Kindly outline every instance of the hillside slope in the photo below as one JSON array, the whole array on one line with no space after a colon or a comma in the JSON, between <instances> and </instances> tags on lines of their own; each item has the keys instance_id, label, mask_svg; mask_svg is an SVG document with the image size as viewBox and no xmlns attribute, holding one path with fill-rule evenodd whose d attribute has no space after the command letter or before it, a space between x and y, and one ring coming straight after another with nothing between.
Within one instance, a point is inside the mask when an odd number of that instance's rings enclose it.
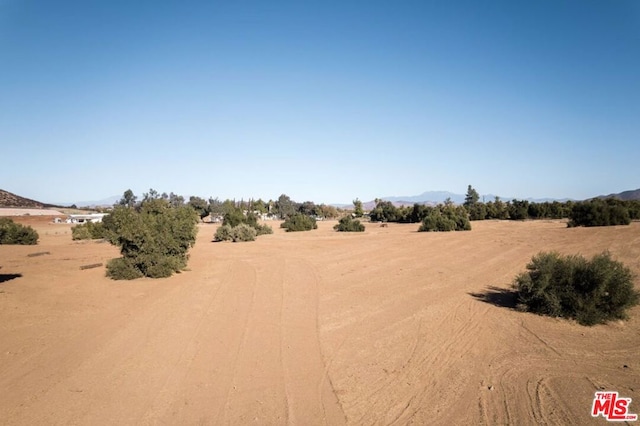
<instances>
[{"instance_id":1,"label":"hillside slope","mask_svg":"<svg viewBox=\"0 0 640 426\"><path fill-rule=\"evenodd\" d=\"M10 192L0 189L0 208L35 208L39 209L44 208L49 206L40 202L19 196Z\"/></svg>"},{"instance_id":2,"label":"hillside slope","mask_svg":"<svg viewBox=\"0 0 640 426\"><path fill-rule=\"evenodd\" d=\"M639 189L633 190L624 191L616 194L611 194L604 196L600 196L596 198L616 198L618 199L627 201L632 200L640 200L640 187Z\"/></svg>"}]
</instances>

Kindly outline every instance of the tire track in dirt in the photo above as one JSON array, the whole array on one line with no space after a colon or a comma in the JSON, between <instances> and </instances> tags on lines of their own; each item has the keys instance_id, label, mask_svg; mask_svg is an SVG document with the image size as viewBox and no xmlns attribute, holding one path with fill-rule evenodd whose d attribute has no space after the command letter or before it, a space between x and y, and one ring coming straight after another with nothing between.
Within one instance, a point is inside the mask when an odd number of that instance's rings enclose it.
<instances>
[{"instance_id":1,"label":"tire track in dirt","mask_svg":"<svg viewBox=\"0 0 640 426\"><path fill-rule=\"evenodd\" d=\"M333 425L345 424L345 418L328 374L328 369L324 362L319 338L318 317L318 277L311 265L298 259L288 259L285 263L283 316L282 321L282 347L285 385L287 389L289 412L289 423L294 424L314 425L312 424Z\"/></svg>"},{"instance_id":2,"label":"tire track in dirt","mask_svg":"<svg viewBox=\"0 0 640 426\"><path fill-rule=\"evenodd\" d=\"M244 262L235 266L232 282L234 286L245 285L248 281L251 288L249 300L240 305L244 307L243 314L239 316L238 321L241 324L236 345L231 348L227 347L233 355L232 357L233 361L230 367L231 372L230 376L231 380L227 385L227 388L223 410L219 414L217 424L221 419L224 424L232 423L229 417L233 417L232 409L237 399L238 387L242 381L238 374L240 369L245 367L243 357L246 353L246 348L249 342L250 328L253 324L255 312L254 310L256 302L256 285L257 281L255 268L249 264ZM243 274L243 280L238 279L239 274Z\"/></svg>"}]
</instances>

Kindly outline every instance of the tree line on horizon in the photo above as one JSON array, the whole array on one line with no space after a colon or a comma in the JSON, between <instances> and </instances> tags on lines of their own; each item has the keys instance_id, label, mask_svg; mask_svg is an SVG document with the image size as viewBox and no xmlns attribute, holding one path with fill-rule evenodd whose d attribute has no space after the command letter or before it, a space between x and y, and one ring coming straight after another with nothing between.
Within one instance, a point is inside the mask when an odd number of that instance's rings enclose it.
<instances>
[{"instance_id":1,"label":"tree line on horizon","mask_svg":"<svg viewBox=\"0 0 640 426\"><path fill-rule=\"evenodd\" d=\"M449 198L442 204L432 206L416 203L412 206L406 206L396 207L392 202L379 199L375 200L376 205L369 213L370 221L381 222L419 223L436 212L444 212L458 209L458 214L464 214L463 209L471 221L494 219L505 220L550 219L569 219L568 226L593 226L624 225L629 224L631 220L640 220L640 200L594 199L585 201L547 202L539 203L514 199L506 202L497 197L493 200L488 202L481 202L479 193L469 184L463 205L456 206ZM356 212L358 207L356 198L354 205Z\"/></svg>"},{"instance_id":2,"label":"tree line on horizon","mask_svg":"<svg viewBox=\"0 0 640 426\"><path fill-rule=\"evenodd\" d=\"M212 198L208 201L192 195L187 202L184 197L171 193L159 193L151 188L140 200L129 188L100 223L86 223L72 228L72 239L94 239L103 238L120 248L121 257L109 260L106 267L106 275L112 278L128 280L143 277L158 278L167 277L184 269L187 263L189 249L194 245L197 232L196 224L209 215L223 218L223 223L214 236L214 241L253 241L257 236L272 233L271 226L258 224L258 214L270 214L284 220L282 227L289 231L298 231L316 229L315 217L332 218L344 213L332 206L318 205L312 202L297 203L283 193L276 201L253 200L236 202L232 200L221 201Z\"/></svg>"},{"instance_id":3,"label":"tree line on horizon","mask_svg":"<svg viewBox=\"0 0 640 426\"><path fill-rule=\"evenodd\" d=\"M223 201L212 197L207 200L197 196L190 196L188 200L177 194L165 192L161 194L151 188L148 193L144 193L142 201L149 198L157 198L166 200L172 206L178 206L187 205L193 208L202 220L209 216L222 218L227 214L239 209L246 212L251 212L262 215L267 215L284 220L296 213L323 219L334 219L344 214L345 210L326 204L317 204L312 201L296 202L285 194L280 195L278 199L265 201L261 199L237 200L227 199ZM136 206L141 203L129 188L123 195L116 205Z\"/></svg>"}]
</instances>

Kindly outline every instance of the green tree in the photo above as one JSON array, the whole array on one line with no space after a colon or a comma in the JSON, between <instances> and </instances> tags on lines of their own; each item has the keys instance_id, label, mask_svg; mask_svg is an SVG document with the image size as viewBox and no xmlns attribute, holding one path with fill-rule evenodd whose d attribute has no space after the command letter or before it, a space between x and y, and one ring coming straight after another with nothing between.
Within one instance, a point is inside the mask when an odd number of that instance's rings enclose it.
<instances>
[{"instance_id":1,"label":"green tree","mask_svg":"<svg viewBox=\"0 0 640 426\"><path fill-rule=\"evenodd\" d=\"M470 220L474 221L477 220L483 220L487 218L488 213L488 209L486 204L482 203L476 203L468 208Z\"/></svg>"},{"instance_id":2,"label":"green tree","mask_svg":"<svg viewBox=\"0 0 640 426\"><path fill-rule=\"evenodd\" d=\"M306 215L311 216L318 216L319 214L318 209L314 202L310 201L306 201L302 203L301 203L298 209L299 212Z\"/></svg>"},{"instance_id":3,"label":"green tree","mask_svg":"<svg viewBox=\"0 0 640 426\"><path fill-rule=\"evenodd\" d=\"M188 249L195 244L197 215L190 206L172 207L168 200L148 194L137 210L124 205L116 206L112 213L102 218L106 237L111 243L120 247L121 257L107 262L107 276L116 279L132 279L144 276L154 278L167 277L181 270L186 266Z\"/></svg>"},{"instance_id":4,"label":"green tree","mask_svg":"<svg viewBox=\"0 0 640 426\"><path fill-rule=\"evenodd\" d=\"M161 198L161 195L155 189L151 188L150 187L149 192L143 194L143 202L159 199Z\"/></svg>"},{"instance_id":5,"label":"green tree","mask_svg":"<svg viewBox=\"0 0 640 426\"><path fill-rule=\"evenodd\" d=\"M295 213L287 218L281 225L281 228L285 228L287 232L308 231L313 229L317 229L317 224L315 219L309 216L299 213Z\"/></svg>"},{"instance_id":6,"label":"green tree","mask_svg":"<svg viewBox=\"0 0 640 426\"><path fill-rule=\"evenodd\" d=\"M168 196L168 200L171 206L175 207L179 207L183 205L184 205L185 201L183 196L178 195L171 192Z\"/></svg>"},{"instance_id":7,"label":"green tree","mask_svg":"<svg viewBox=\"0 0 640 426\"><path fill-rule=\"evenodd\" d=\"M398 209L394 206L392 202L379 199L375 199L376 205L369 213L371 221L378 222L396 222L398 219Z\"/></svg>"},{"instance_id":8,"label":"green tree","mask_svg":"<svg viewBox=\"0 0 640 426\"><path fill-rule=\"evenodd\" d=\"M246 223L246 218L242 210L236 207L235 209L229 210L224 214L223 225L228 225L233 228L243 223Z\"/></svg>"},{"instance_id":9,"label":"green tree","mask_svg":"<svg viewBox=\"0 0 640 426\"><path fill-rule=\"evenodd\" d=\"M217 241L223 241L223 237L227 236L235 242L234 235L239 235L242 241L253 241L256 235L257 236L274 233L273 232L272 228L265 224L261 226L258 222L258 217L252 212L247 212L247 215L238 207L229 210L225 213L223 223L216 233L214 239ZM235 229L242 226L247 226L253 229L255 234L253 239L242 239L249 234L244 229L238 230Z\"/></svg>"},{"instance_id":10,"label":"green tree","mask_svg":"<svg viewBox=\"0 0 640 426\"><path fill-rule=\"evenodd\" d=\"M268 207L266 203L261 199L259 199L253 203L253 210L257 211L261 214L265 214L268 213Z\"/></svg>"},{"instance_id":11,"label":"green tree","mask_svg":"<svg viewBox=\"0 0 640 426\"><path fill-rule=\"evenodd\" d=\"M355 217L362 217L364 214L363 205L362 201L357 198L354 201L353 199L354 211Z\"/></svg>"},{"instance_id":12,"label":"green tree","mask_svg":"<svg viewBox=\"0 0 640 426\"><path fill-rule=\"evenodd\" d=\"M465 200L463 205L469 209L470 208L479 202L480 197L477 191L470 185L468 185L467 194L466 192Z\"/></svg>"},{"instance_id":13,"label":"green tree","mask_svg":"<svg viewBox=\"0 0 640 426\"><path fill-rule=\"evenodd\" d=\"M574 204L569 217L568 227L583 226L602 226L629 225L631 220L626 202L614 199L601 200L600 198Z\"/></svg>"},{"instance_id":14,"label":"green tree","mask_svg":"<svg viewBox=\"0 0 640 426\"><path fill-rule=\"evenodd\" d=\"M208 201L209 203L208 208L212 216L220 216L224 215L225 210L224 212L223 202L222 202L216 197L217 198L210 197Z\"/></svg>"},{"instance_id":15,"label":"green tree","mask_svg":"<svg viewBox=\"0 0 640 426\"><path fill-rule=\"evenodd\" d=\"M471 225L468 218L468 214L466 210L463 206L455 206L451 204L449 205L441 205L436 208L430 210L428 214L423 220L418 232L430 232L437 231L441 232L452 231L462 231L471 230Z\"/></svg>"},{"instance_id":16,"label":"green tree","mask_svg":"<svg viewBox=\"0 0 640 426\"><path fill-rule=\"evenodd\" d=\"M498 219L504 220L509 218L509 215L507 207L505 203L497 196L496 195L494 203L495 215L493 218Z\"/></svg>"},{"instance_id":17,"label":"green tree","mask_svg":"<svg viewBox=\"0 0 640 426\"><path fill-rule=\"evenodd\" d=\"M339 215L338 209L336 207L324 204L319 205L320 213L321 217L329 219L338 217Z\"/></svg>"},{"instance_id":18,"label":"green tree","mask_svg":"<svg viewBox=\"0 0 640 426\"><path fill-rule=\"evenodd\" d=\"M276 207L279 215L281 219L285 219L291 216L296 213L296 207L294 203L288 195L282 194L278 199L276 203Z\"/></svg>"},{"instance_id":19,"label":"green tree","mask_svg":"<svg viewBox=\"0 0 640 426\"><path fill-rule=\"evenodd\" d=\"M411 213L411 218L410 223L418 223L422 221L429 213L431 210L433 208L422 204L415 203L412 208Z\"/></svg>"},{"instance_id":20,"label":"green tree","mask_svg":"<svg viewBox=\"0 0 640 426\"><path fill-rule=\"evenodd\" d=\"M513 199L511 203L507 203L507 209L510 220L524 220L528 218L529 204L528 200L519 200Z\"/></svg>"},{"instance_id":21,"label":"green tree","mask_svg":"<svg viewBox=\"0 0 640 426\"><path fill-rule=\"evenodd\" d=\"M209 206L208 202L204 199L196 196L191 196L189 200L188 205L195 210L201 220L208 216L210 212L209 210Z\"/></svg>"},{"instance_id":22,"label":"green tree","mask_svg":"<svg viewBox=\"0 0 640 426\"><path fill-rule=\"evenodd\" d=\"M127 207L131 208L135 207L137 198L134 194L131 189L129 189L124 192L123 197L119 200L118 205Z\"/></svg>"}]
</instances>

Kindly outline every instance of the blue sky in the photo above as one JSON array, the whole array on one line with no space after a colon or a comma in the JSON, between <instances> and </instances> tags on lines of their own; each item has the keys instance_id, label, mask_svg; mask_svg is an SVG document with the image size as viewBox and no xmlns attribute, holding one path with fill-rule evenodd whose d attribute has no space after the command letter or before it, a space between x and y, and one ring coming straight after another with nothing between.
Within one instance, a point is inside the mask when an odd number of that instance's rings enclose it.
<instances>
[{"instance_id":1,"label":"blue sky","mask_svg":"<svg viewBox=\"0 0 640 426\"><path fill-rule=\"evenodd\" d=\"M440 190L464 193L469 183L480 192L517 197L583 198L640 187L640 4L637 0L513 1L135 1L58 1L0 0L0 188L47 203L95 200L122 193L129 188L139 195L151 188L164 192L225 198L276 198L284 192L297 201L338 202Z\"/></svg>"}]
</instances>

